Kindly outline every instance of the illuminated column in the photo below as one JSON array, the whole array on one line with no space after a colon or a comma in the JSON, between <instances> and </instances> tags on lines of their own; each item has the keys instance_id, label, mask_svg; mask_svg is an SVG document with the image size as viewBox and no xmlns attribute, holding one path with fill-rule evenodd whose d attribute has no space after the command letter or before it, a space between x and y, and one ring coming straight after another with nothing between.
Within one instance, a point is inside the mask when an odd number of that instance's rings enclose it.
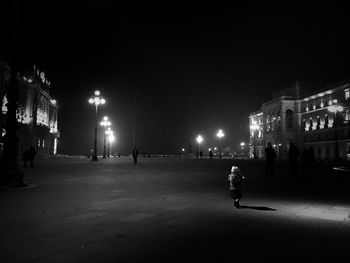
<instances>
[{"instance_id":1,"label":"illuminated column","mask_svg":"<svg viewBox=\"0 0 350 263\"><path fill-rule=\"evenodd\" d=\"M253 132L253 159L257 159L256 150L256 131L259 130L259 126L256 124L252 124L254 125L250 125L250 128Z\"/></svg>"},{"instance_id":2,"label":"illuminated column","mask_svg":"<svg viewBox=\"0 0 350 263\"><path fill-rule=\"evenodd\" d=\"M337 112L342 112L344 110L342 106L338 105L332 105L328 107L328 111L334 113L334 121L335 137L335 161L338 162L339 160L339 154L338 143L338 139L337 128L338 130L337 121ZM332 102L337 103L337 101L335 100Z\"/></svg>"},{"instance_id":3,"label":"illuminated column","mask_svg":"<svg viewBox=\"0 0 350 263\"><path fill-rule=\"evenodd\" d=\"M90 98L89 101L90 104L94 104L95 106L95 129L94 146L94 153L92 156L92 161L98 161L97 154L97 120L98 106L101 104L105 104L105 98L104 100L101 96L100 98L100 93L97 89L94 93L95 96Z\"/></svg>"}]
</instances>

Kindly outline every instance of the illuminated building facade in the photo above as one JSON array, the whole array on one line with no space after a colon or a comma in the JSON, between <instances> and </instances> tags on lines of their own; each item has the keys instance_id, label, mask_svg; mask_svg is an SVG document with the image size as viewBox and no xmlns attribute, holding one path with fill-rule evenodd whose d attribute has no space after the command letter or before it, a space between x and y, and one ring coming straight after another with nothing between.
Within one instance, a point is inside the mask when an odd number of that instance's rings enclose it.
<instances>
[{"instance_id":1,"label":"illuminated building facade","mask_svg":"<svg viewBox=\"0 0 350 263\"><path fill-rule=\"evenodd\" d=\"M301 151L305 148L313 147L316 159L323 160L330 160L334 159L336 155L335 146L337 141L339 158L344 160L350 158L350 83L342 83L331 87L327 87L319 91L308 94L300 95L298 82L290 88L284 90L274 95L274 99L263 104L258 117L256 113L249 115L250 131L251 156L253 156L254 147L261 147L265 148L267 143L271 142L276 151L278 158L284 159L288 157L287 153L290 142L293 142ZM260 126L261 132L261 141L254 141L254 135L253 131L257 128L253 123L261 122ZM329 111L331 105L342 105L342 112L334 113ZM258 157L263 157L264 151Z\"/></svg>"},{"instance_id":2,"label":"illuminated building facade","mask_svg":"<svg viewBox=\"0 0 350 263\"><path fill-rule=\"evenodd\" d=\"M19 92L19 97L17 113L17 119L19 127L16 134L19 138L19 147L18 152L21 154L32 145L37 150L37 156L43 157L54 156L57 152L57 147L60 134L58 130L58 112L59 106L56 100L52 99L49 93L50 87L50 83L45 76L45 72L42 72L34 66L34 71L20 71L17 76ZM11 69L8 64L0 61L0 93L2 102L1 121L2 138L6 132L4 128L5 121L5 117L7 110L7 90L9 86L10 76ZM1 141L1 153L2 151L2 140Z\"/></svg>"}]
</instances>

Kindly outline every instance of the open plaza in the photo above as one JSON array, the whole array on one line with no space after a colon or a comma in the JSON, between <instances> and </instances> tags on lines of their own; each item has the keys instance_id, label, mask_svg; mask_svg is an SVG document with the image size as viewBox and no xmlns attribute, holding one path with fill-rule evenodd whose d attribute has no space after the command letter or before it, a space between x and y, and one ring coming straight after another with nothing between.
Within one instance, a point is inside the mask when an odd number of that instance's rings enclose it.
<instances>
[{"instance_id":1,"label":"open plaza","mask_svg":"<svg viewBox=\"0 0 350 263\"><path fill-rule=\"evenodd\" d=\"M324 166L315 167L313 177L300 174L297 178L290 177L288 163L280 161L276 163L275 177L264 177L265 162L260 160L161 158L139 158L138 164L134 165L130 157L100 159L93 163L89 158L67 156L37 160L32 168L22 168L28 187L3 190L0 194L1 262L196 262L206 260L221 262L237 259L283 262L304 260L337 262L346 256L350 232L350 209L349 196L350 180L338 181L331 179ZM227 178L232 165L238 165L246 178L243 187L242 209L236 209L230 196Z\"/></svg>"}]
</instances>

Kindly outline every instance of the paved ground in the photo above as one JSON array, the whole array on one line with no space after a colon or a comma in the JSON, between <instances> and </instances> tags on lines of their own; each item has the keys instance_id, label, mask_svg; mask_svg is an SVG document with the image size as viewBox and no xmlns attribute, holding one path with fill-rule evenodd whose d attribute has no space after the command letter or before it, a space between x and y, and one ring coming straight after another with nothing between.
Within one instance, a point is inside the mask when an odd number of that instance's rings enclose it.
<instances>
[{"instance_id":1,"label":"paved ground","mask_svg":"<svg viewBox=\"0 0 350 263\"><path fill-rule=\"evenodd\" d=\"M102 159L97 163L83 158L60 158L46 160L38 160L33 169L25 168L25 180L34 188L18 189L0 192L0 262L197 262L208 260L214 262L233 261L238 258L258 260L264 262L282 262L310 260L328 262L347 261L350 236L350 181L333 182L321 166L312 179L290 177L288 167L283 163L278 163L275 178L263 177L264 162L255 160L202 160L166 158L141 158L139 164L133 165L130 158ZM235 209L228 193L227 176L233 163L240 166L247 178L244 187L243 209Z\"/></svg>"}]
</instances>

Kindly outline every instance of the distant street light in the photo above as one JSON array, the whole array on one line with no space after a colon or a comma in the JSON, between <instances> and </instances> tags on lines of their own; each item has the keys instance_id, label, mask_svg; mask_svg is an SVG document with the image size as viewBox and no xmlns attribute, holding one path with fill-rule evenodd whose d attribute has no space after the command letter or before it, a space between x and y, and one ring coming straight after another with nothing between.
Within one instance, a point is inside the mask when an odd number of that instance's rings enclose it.
<instances>
[{"instance_id":1,"label":"distant street light","mask_svg":"<svg viewBox=\"0 0 350 263\"><path fill-rule=\"evenodd\" d=\"M196 140L198 144L198 152L200 152L200 144L202 143L203 139L204 138L200 135L198 135L196 139Z\"/></svg>"},{"instance_id":2,"label":"distant street light","mask_svg":"<svg viewBox=\"0 0 350 263\"><path fill-rule=\"evenodd\" d=\"M111 122L109 121L107 116L104 116L103 121L100 122L100 125L103 126L104 126L104 149L103 158L106 158L106 139L107 133L106 135L107 127L111 125Z\"/></svg>"},{"instance_id":3,"label":"distant street light","mask_svg":"<svg viewBox=\"0 0 350 263\"><path fill-rule=\"evenodd\" d=\"M250 124L250 129L253 130L253 158L256 159L257 159L256 152L256 132L259 128L259 125L255 124L251 125Z\"/></svg>"},{"instance_id":4,"label":"distant street light","mask_svg":"<svg viewBox=\"0 0 350 263\"><path fill-rule=\"evenodd\" d=\"M221 142L221 138L225 136L225 135L221 129L219 129L216 135L219 139L220 156L221 159L222 155L222 149Z\"/></svg>"},{"instance_id":5,"label":"distant street light","mask_svg":"<svg viewBox=\"0 0 350 263\"><path fill-rule=\"evenodd\" d=\"M110 157L111 153L111 146L114 141L115 141L115 137L112 130L109 130L108 135L108 157Z\"/></svg>"},{"instance_id":6,"label":"distant street light","mask_svg":"<svg viewBox=\"0 0 350 263\"><path fill-rule=\"evenodd\" d=\"M245 144L244 142L243 142L241 142L240 145L243 151Z\"/></svg>"},{"instance_id":7,"label":"distant street light","mask_svg":"<svg viewBox=\"0 0 350 263\"><path fill-rule=\"evenodd\" d=\"M333 113L334 115L334 119L335 137L335 160L337 164L339 160L338 140L338 138L337 129L338 129L337 124L337 112L341 112L345 109L340 105L332 105L328 107L328 111ZM337 101L334 102L337 103Z\"/></svg>"},{"instance_id":8,"label":"distant street light","mask_svg":"<svg viewBox=\"0 0 350 263\"><path fill-rule=\"evenodd\" d=\"M101 104L105 104L105 99L103 99L100 95L100 93L97 89L94 93L94 97L92 97L89 99L89 103L91 104L95 104L95 129L94 146L94 152L92 156L92 161L98 161L97 154L97 126L98 106Z\"/></svg>"}]
</instances>

